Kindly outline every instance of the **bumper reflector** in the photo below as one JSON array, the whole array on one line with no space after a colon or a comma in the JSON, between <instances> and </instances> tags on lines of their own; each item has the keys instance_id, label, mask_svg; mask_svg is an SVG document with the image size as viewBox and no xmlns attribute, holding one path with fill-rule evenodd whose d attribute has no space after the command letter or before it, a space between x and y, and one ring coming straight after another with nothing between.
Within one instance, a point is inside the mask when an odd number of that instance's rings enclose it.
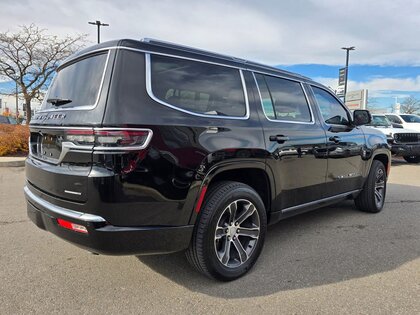
<instances>
[{"instance_id":1,"label":"bumper reflector","mask_svg":"<svg viewBox=\"0 0 420 315\"><path fill-rule=\"evenodd\" d=\"M72 230L80 233L84 233L87 234L88 232L86 227L78 224L72 223L72 222L61 219L57 219L58 225L64 228Z\"/></svg>"}]
</instances>

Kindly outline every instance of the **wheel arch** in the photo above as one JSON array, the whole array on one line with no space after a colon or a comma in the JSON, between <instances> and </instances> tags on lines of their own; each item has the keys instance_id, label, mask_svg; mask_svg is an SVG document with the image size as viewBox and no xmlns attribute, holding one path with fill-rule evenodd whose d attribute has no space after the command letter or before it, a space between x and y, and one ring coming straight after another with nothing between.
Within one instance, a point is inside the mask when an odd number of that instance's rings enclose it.
<instances>
[{"instance_id":1,"label":"wheel arch","mask_svg":"<svg viewBox=\"0 0 420 315\"><path fill-rule=\"evenodd\" d=\"M227 180L240 182L248 185L254 189L260 196L265 206L268 218L271 210L272 197L275 196L275 187L273 175L271 173L266 167L265 163L252 161L248 163L240 162L242 163L228 163L224 165L213 167L206 175L198 192L196 200L194 204L194 210L191 217L190 223L194 224L201 207L203 201L207 194L207 192L212 186L221 181Z\"/></svg>"},{"instance_id":2,"label":"wheel arch","mask_svg":"<svg viewBox=\"0 0 420 315\"><path fill-rule=\"evenodd\" d=\"M375 151L370 160L369 166L365 175L367 178L367 176L369 173L372 166L372 164L374 160L377 160L383 163L385 167L387 175L388 176L390 171L391 161L391 155L389 150L385 150L379 149Z\"/></svg>"}]
</instances>

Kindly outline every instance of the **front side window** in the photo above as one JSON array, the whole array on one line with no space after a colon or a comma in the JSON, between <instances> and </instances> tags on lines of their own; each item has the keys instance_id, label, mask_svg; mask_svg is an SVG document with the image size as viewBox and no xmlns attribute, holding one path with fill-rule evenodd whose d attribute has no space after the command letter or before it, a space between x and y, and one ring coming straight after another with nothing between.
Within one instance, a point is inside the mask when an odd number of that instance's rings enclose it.
<instances>
[{"instance_id":1,"label":"front side window","mask_svg":"<svg viewBox=\"0 0 420 315\"><path fill-rule=\"evenodd\" d=\"M61 69L59 69L48 92L46 100L51 99L63 99L71 101L59 107L67 107L90 106L95 104L99 94L108 54L106 53L102 53L97 55L91 56L70 64ZM53 103L44 102L42 110L53 107Z\"/></svg>"},{"instance_id":2,"label":"front side window","mask_svg":"<svg viewBox=\"0 0 420 315\"><path fill-rule=\"evenodd\" d=\"M313 91L318 105L325 122L328 124L345 125L349 125L350 121L348 112L345 109L331 94L324 90L316 87L312 86Z\"/></svg>"},{"instance_id":3,"label":"front side window","mask_svg":"<svg viewBox=\"0 0 420 315\"><path fill-rule=\"evenodd\" d=\"M282 120L286 121L307 122L311 122L311 115L309 107L301 85L300 83L286 79L259 74L255 74L257 82L261 95L263 108L266 115L269 119Z\"/></svg>"},{"instance_id":4,"label":"front side window","mask_svg":"<svg viewBox=\"0 0 420 315\"><path fill-rule=\"evenodd\" d=\"M151 55L151 88L154 96L165 103L183 110L199 114L214 116L245 117L247 113L244 91L239 70L232 68L200 62L158 55Z\"/></svg>"}]
</instances>

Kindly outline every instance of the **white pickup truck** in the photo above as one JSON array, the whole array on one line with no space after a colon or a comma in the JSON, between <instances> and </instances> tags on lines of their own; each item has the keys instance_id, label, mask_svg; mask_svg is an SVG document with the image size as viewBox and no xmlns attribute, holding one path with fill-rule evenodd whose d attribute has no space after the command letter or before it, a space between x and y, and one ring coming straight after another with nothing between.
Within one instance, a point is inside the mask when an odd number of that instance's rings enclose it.
<instances>
[{"instance_id":1,"label":"white pickup truck","mask_svg":"<svg viewBox=\"0 0 420 315\"><path fill-rule=\"evenodd\" d=\"M372 121L368 126L381 131L387 136L388 143L391 145L391 152L395 155L401 156L409 163L420 163L420 131L402 128L394 128L391 122L386 115L376 114L372 114Z\"/></svg>"}]
</instances>

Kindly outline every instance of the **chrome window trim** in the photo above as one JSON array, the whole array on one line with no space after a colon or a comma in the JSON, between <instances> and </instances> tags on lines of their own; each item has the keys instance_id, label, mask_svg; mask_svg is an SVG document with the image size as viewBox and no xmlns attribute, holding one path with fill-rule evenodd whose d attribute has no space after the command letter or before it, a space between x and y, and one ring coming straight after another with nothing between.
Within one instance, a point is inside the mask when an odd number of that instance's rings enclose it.
<instances>
[{"instance_id":1,"label":"chrome window trim","mask_svg":"<svg viewBox=\"0 0 420 315\"><path fill-rule=\"evenodd\" d=\"M64 108L60 108L60 107L41 110L36 113L44 113L56 111L60 111L83 110L91 110L97 107L103 88L105 77L106 72L108 68L108 65L110 57L110 51L108 51L107 56L104 67L98 91L96 98L95 103L90 105L83 105L75 107ZM105 51L108 49L104 49L102 50L94 51L81 55L74 59L72 59L72 61L94 53L96 52ZM44 104L48 98L49 93L49 89L48 92L45 98L44 99L43 104L41 104L41 109ZM57 72L51 84L51 86L53 85L55 80L56 80Z\"/></svg>"},{"instance_id":2,"label":"chrome window trim","mask_svg":"<svg viewBox=\"0 0 420 315\"><path fill-rule=\"evenodd\" d=\"M242 89L244 94L245 107L246 111L245 116L225 116L202 114L183 109L176 106L168 103L158 98L153 94L151 80L151 54L155 53L145 53L146 63L146 89L149 96L155 101L163 105L173 109L179 111L192 115L200 117L220 119L224 119L245 120L249 119L250 115L249 104L246 85L243 74L242 69L235 67L230 67L237 69L239 73L242 85ZM175 58L189 60L198 62L207 63L197 59L186 58L178 56L169 56ZM219 66L224 66L226 65L211 63ZM164 54L157 54L160 55L168 56Z\"/></svg>"},{"instance_id":3,"label":"chrome window trim","mask_svg":"<svg viewBox=\"0 0 420 315\"><path fill-rule=\"evenodd\" d=\"M305 89L302 82L298 80L289 79L286 77L278 76L264 73L256 71L252 71L252 73L254 80L255 84L256 84L260 100L260 103L265 116L268 121L275 122L287 123L298 124L314 125L315 123L314 115ZM273 119L269 118L266 113L263 104L262 97L255 74L256 73L264 75L268 75L282 79L286 79L300 84L301 87L309 109L311 117L311 121L307 122L301 121L295 121L287 120Z\"/></svg>"}]
</instances>

